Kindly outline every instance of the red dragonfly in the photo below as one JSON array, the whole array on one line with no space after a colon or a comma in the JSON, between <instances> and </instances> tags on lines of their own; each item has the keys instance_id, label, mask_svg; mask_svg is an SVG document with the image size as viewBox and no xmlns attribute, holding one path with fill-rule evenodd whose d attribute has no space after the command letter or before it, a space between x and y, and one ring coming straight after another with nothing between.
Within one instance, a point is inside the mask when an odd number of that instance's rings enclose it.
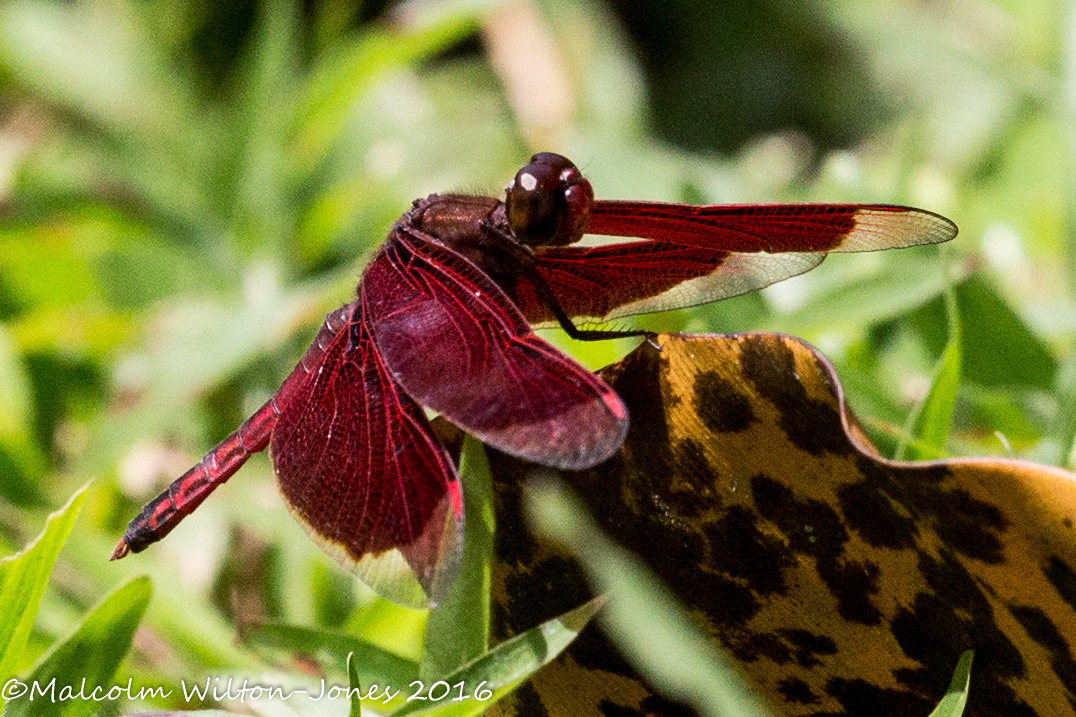
<instances>
[{"instance_id":1,"label":"red dragonfly","mask_svg":"<svg viewBox=\"0 0 1076 717\"><path fill-rule=\"evenodd\" d=\"M328 315L315 340L274 397L133 519L112 557L121 558L163 538L250 457L268 446L285 503L317 544L382 595L405 605L433 605L446 593L460 561L463 508L456 466L431 429L422 407L428 407L490 446L532 462L567 470L582 470L607 460L623 443L629 419L622 401L608 385L532 332L532 326L559 325L571 336L584 340L643 334L637 331L579 330L573 321L603 322L620 317L701 304L755 290L813 268L830 252L856 252L945 242L958 233L953 222L930 212L901 206L837 204L695 206L669 203L595 200L590 183L566 157L541 152L514 176L503 201L488 197L437 194L417 201L400 219L361 278L355 301ZM571 246L586 233L646 239L594 247Z\"/></svg>"}]
</instances>

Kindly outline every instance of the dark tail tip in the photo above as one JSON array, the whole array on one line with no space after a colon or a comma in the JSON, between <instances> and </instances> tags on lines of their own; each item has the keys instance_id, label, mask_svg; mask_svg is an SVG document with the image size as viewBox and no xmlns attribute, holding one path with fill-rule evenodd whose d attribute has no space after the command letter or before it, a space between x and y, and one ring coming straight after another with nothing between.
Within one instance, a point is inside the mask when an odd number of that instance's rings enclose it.
<instances>
[{"instance_id":1,"label":"dark tail tip","mask_svg":"<svg viewBox=\"0 0 1076 717\"><path fill-rule=\"evenodd\" d=\"M122 539L117 545L112 554L110 560L117 560L126 556L129 552L129 548L125 539Z\"/></svg>"}]
</instances>

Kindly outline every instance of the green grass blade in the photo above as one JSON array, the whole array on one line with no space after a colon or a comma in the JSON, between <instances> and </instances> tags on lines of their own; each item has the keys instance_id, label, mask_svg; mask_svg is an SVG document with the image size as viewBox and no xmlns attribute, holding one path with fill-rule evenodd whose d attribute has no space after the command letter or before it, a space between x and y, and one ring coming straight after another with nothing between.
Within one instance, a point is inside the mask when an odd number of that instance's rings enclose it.
<instances>
[{"instance_id":1,"label":"green grass blade","mask_svg":"<svg viewBox=\"0 0 1076 717\"><path fill-rule=\"evenodd\" d=\"M479 715L552 660L569 645L604 604L604 598L595 598L585 604L494 647L490 651L443 679L447 692L436 683L424 682L422 695L440 697L440 699L416 700L394 713L393 717L423 714L439 717L470 717Z\"/></svg>"},{"instance_id":2,"label":"green grass blade","mask_svg":"<svg viewBox=\"0 0 1076 717\"><path fill-rule=\"evenodd\" d=\"M117 699L126 695L125 684L114 685L111 679L125 655L150 599L152 588L149 578L138 577L125 584L103 600L84 620L72 636L52 649L40 662L25 682L32 690L35 685L46 693L31 700L32 691L20 699L10 700L4 713L5 717L87 717L95 713L104 699Z\"/></svg>"},{"instance_id":3,"label":"green grass blade","mask_svg":"<svg viewBox=\"0 0 1076 717\"><path fill-rule=\"evenodd\" d=\"M352 654L349 653L347 661L347 667L349 682L349 700L350 704L349 717L361 717L361 694L362 692L360 679L352 659Z\"/></svg>"},{"instance_id":4,"label":"green grass blade","mask_svg":"<svg viewBox=\"0 0 1076 717\"><path fill-rule=\"evenodd\" d=\"M326 155L345 126L356 99L365 96L378 80L392 73L416 66L427 58L452 46L478 28L478 12L464 10L458 13L441 14L424 26L391 33L380 29L369 30L360 37L347 40L322 55L304 91L298 111L299 126L292 153L294 165L304 174L310 172Z\"/></svg>"},{"instance_id":5,"label":"green grass blade","mask_svg":"<svg viewBox=\"0 0 1076 717\"><path fill-rule=\"evenodd\" d=\"M302 52L299 10L291 0L273 0L260 4L256 17L255 36L249 47L244 66L244 94L237 113L236 138L232 161L236 163L234 219L242 242L272 252L286 252L283 242L292 230L289 200L283 168L290 140L287 136L288 119L293 111L293 89L296 81L295 72Z\"/></svg>"},{"instance_id":6,"label":"green grass blade","mask_svg":"<svg viewBox=\"0 0 1076 717\"><path fill-rule=\"evenodd\" d=\"M961 656L946 694L941 700L936 708L931 712L929 717L961 717L965 707L969 691L971 669L974 653L973 649L964 652Z\"/></svg>"},{"instance_id":7,"label":"green grass blade","mask_svg":"<svg viewBox=\"0 0 1076 717\"><path fill-rule=\"evenodd\" d=\"M609 604L602 621L608 635L626 657L660 690L669 696L694 706L700 714L714 717L732 715L743 717L770 715L758 699L745 688L743 676L727 663L714 644L687 615L674 596L653 573L625 550L608 539L592 521L584 505L563 488L551 482L531 485L528 507L532 522L539 533L568 547L581 561L595 591L608 594Z\"/></svg>"},{"instance_id":8,"label":"green grass blade","mask_svg":"<svg viewBox=\"0 0 1076 717\"><path fill-rule=\"evenodd\" d=\"M64 507L49 516L44 532L19 554L0 562L0 680L6 681L18 666L37 613L38 606L50 573L61 548L69 535L87 495L85 487L74 495Z\"/></svg>"},{"instance_id":9,"label":"green grass blade","mask_svg":"<svg viewBox=\"0 0 1076 717\"><path fill-rule=\"evenodd\" d=\"M464 444L460 472L463 486L466 520L461 568L448 595L430 614L427 622L424 655L420 676L424 679L435 679L450 673L488 650L490 616L490 598L494 525L491 476L483 445L468 436Z\"/></svg>"},{"instance_id":10,"label":"green grass blade","mask_svg":"<svg viewBox=\"0 0 1076 717\"><path fill-rule=\"evenodd\" d=\"M34 418L34 410L29 379L18 348L6 325L0 320L0 405L3 409L0 413L0 477L0 495L17 504L24 505L36 505L43 502L34 477L43 472L45 463L44 458L31 437L31 428Z\"/></svg>"},{"instance_id":11,"label":"green grass blade","mask_svg":"<svg viewBox=\"0 0 1076 717\"><path fill-rule=\"evenodd\" d=\"M962 373L962 332L954 287L950 286L946 291L945 300L949 334L946 346L937 365L931 387L919 410L908 419L913 428L910 433L920 439L914 444L903 444L898 449L896 459L922 460L938 458L944 456L944 447L951 428L957 393Z\"/></svg>"},{"instance_id":12,"label":"green grass blade","mask_svg":"<svg viewBox=\"0 0 1076 717\"><path fill-rule=\"evenodd\" d=\"M367 684L405 685L418 678L419 666L414 662L359 638L344 634L282 624L263 624L246 628L244 635L248 643L276 648L311 655L325 668L339 670L341 664L350 659L349 665L357 670Z\"/></svg>"}]
</instances>

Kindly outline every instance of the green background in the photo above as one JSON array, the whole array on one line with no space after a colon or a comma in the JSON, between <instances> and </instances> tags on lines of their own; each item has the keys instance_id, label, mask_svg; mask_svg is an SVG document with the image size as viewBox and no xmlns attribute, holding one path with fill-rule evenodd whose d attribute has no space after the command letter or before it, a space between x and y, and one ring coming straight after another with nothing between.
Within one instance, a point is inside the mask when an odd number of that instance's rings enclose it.
<instances>
[{"instance_id":1,"label":"green background","mask_svg":"<svg viewBox=\"0 0 1076 717\"><path fill-rule=\"evenodd\" d=\"M533 151L568 154L591 180L598 196L696 202L850 201L912 204L945 214L962 229L950 247L831 257L818 270L764 292L689 311L640 319L645 328L689 332L784 331L812 341L835 364L854 410L887 456L910 439L918 455L1008 455L1071 467L1076 393L1076 253L1073 245L1076 78L1074 6L1058 2L622 2L417 2L391 6L273 0L237 3L93 1L0 3L0 541L11 554L40 531L46 513L92 479L84 511L46 591L22 667L27 667L106 593L134 575L150 574L156 591L121 675L149 684L178 685L216 671L265 669L265 658L235 644L236 627L260 618L348 631L415 658L425 615L385 604L339 571L312 546L278 500L267 458L258 456L163 543L119 563L106 562L113 545L140 507L268 398L299 357L327 312L350 300L363 265L413 198L451 189L497 194ZM549 338L594 369L631 350L630 340L580 346L550 331ZM915 418L926 397L941 395L948 435L926 427ZM958 385L938 366L947 345L959 345Z\"/></svg>"}]
</instances>

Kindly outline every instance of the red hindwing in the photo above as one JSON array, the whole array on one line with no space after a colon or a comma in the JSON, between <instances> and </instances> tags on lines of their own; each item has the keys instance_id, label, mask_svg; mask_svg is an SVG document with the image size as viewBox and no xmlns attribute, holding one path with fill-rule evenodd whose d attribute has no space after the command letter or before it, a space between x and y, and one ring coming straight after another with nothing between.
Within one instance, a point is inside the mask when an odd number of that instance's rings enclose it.
<instances>
[{"instance_id":1,"label":"red hindwing","mask_svg":"<svg viewBox=\"0 0 1076 717\"><path fill-rule=\"evenodd\" d=\"M319 545L386 598L411 606L438 602L450 583L459 561L463 510L458 478L450 457L435 437L421 407L397 386L371 341L359 301L353 303L353 316L334 333L317 366L312 366L279 417L271 438L270 450L282 494L294 515Z\"/></svg>"}]
</instances>

